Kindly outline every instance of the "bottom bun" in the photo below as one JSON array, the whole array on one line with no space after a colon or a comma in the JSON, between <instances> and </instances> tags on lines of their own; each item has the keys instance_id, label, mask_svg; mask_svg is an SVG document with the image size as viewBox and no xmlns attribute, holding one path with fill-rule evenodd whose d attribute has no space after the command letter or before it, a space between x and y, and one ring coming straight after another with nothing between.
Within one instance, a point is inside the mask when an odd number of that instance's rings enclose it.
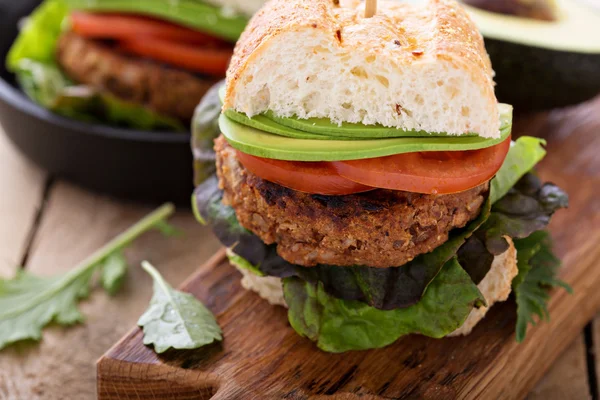
<instances>
[{"instance_id":1,"label":"bottom bun","mask_svg":"<svg viewBox=\"0 0 600 400\"><path fill-rule=\"evenodd\" d=\"M518 273L516 253L516 249L510 237L504 236L509 244L509 248L503 253L495 257L490 270L482 281L478 285L479 290L484 296L488 305L487 307L474 308L471 312L462 326L458 329L447 336L456 336L469 334L477 323L482 320L489 309L494 303L505 301L511 293L512 287L512 282Z\"/></svg>"},{"instance_id":2,"label":"bottom bun","mask_svg":"<svg viewBox=\"0 0 600 400\"><path fill-rule=\"evenodd\" d=\"M488 306L472 310L465 322L461 327L447 336L456 336L469 334L477 323L482 320L491 306L497 302L501 302L506 300L510 294L512 281L518 272L517 266L516 249L512 241L509 237L505 237L509 244L509 249L500 255L495 257L490 270L485 277L477 286L485 298ZM245 289L256 292L259 296L266 300L273 305L287 306L284 298L282 286L280 278L272 277L261 277L234 262L231 263L242 273L243 277L241 283Z\"/></svg>"},{"instance_id":3,"label":"bottom bun","mask_svg":"<svg viewBox=\"0 0 600 400\"><path fill-rule=\"evenodd\" d=\"M276 277L261 277L246 269L238 265L234 262L231 263L243 274L241 282L242 286L246 289L257 293L262 298L266 300L271 304L287 307L284 297L281 279Z\"/></svg>"}]
</instances>

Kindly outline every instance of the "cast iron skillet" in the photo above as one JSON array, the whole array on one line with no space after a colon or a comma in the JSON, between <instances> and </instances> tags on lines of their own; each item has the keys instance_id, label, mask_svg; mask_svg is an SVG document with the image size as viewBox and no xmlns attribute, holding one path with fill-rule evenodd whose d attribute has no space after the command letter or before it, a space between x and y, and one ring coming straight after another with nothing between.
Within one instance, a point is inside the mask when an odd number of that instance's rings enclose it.
<instances>
[{"instance_id":1,"label":"cast iron skillet","mask_svg":"<svg viewBox=\"0 0 600 400\"><path fill-rule=\"evenodd\" d=\"M6 55L17 34L17 26L20 19L29 15L41 0L0 0L0 122L10 140L29 158L54 176L66 179L92 190L123 198L152 203L167 201L188 205L192 190L192 159L189 134L185 133L136 131L74 121L54 114L32 102L19 90L12 75L5 68Z\"/></svg>"}]
</instances>

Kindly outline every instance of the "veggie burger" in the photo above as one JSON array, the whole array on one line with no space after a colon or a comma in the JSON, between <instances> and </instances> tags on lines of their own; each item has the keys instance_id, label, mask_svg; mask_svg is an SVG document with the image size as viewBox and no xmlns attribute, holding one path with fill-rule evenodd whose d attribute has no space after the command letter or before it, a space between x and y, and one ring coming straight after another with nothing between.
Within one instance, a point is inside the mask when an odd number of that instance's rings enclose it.
<instances>
[{"instance_id":1,"label":"veggie burger","mask_svg":"<svg viewBox=\"0 0 600 400\"><path fill-rule=\"evenodd\" d=\"M233 43L238 39L247 22L247 18L261 6L262 0L245 1L233 0L143 0L46 0L29 18L8 57L8 66L29 96L42 105L58 113L84 120L91 120L142 129L163 129L186 130L196 106L209 87L224 76L232 53Z\"/></svg>"},{"instance_id":2,"label":"veggie burger","mask_svg":"<svg viewBox=\"0 0 600 400\"><path fill-rule=\"evenodd\" d=\"M272 0L252 18L236 47L223 88L208 95L223 108L217 123L221 134L215 141L217 175L198 186L193 201L198 220L210 225L228 250L229 261L243 273L242 284L272 303L288 307L291 326L326 351L335 352L384 347L406 334L417 333L436 338L469 333L494 303L505 300L514 289L517 305L517 340L522 340L534 315L545 316L548 287L565 284L556 279L558 260L552 255L546 227L554 211L567 205L567 195L552 183L542 183L532 169L544 156L543 140L527 136L511 142L512 106L498 103L494 94L493 72L480 34L461 6L452 0L412 2L379 1L377 14L367 19L364 2L320 0ZM212 101L206 98L196 115L205 119L204 108ZM206 141L196 140L196 154L205 154L198 145Z\"/></svg>"}]
</instances>

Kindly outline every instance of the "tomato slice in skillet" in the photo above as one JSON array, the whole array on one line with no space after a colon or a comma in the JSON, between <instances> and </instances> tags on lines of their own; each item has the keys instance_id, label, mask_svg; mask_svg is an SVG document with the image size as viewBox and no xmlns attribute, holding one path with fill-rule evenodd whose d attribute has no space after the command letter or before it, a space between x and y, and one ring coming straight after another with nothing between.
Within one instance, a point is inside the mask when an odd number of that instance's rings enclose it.
<instances>
[{"instance_id":1,"label":"tomato slice in skillet","mask_svg":"<svg viewBox=\"0 0 600 400\"><path fill-rule=\"evenodd\" d=\"M369 191L375 189L359 183L354 182L339 175L330 163L326 162L302 162L277 160L258 157L237 151L237 155L238 159L245 168L256 175L268 181L276 183L294 190L315 194L330 195L345 195Z\"/></svg>"},{"instance_id":2,"label":"tomato slice in skillet","mask_svg":"<svg viewBox=\"0 0 600 400\"><path fill-rule=\"evenodd\" d=\"M510 137L503 142L494 146L478 150L449 152L423 152L400 154L391 156L359 160L332 162L333 166L340 175L355 182L368 185L373 187L427 194L448 194L464 191L477 186L491 179L501 167L509 150L511 141Z\"/></svg>"}]
</instances>

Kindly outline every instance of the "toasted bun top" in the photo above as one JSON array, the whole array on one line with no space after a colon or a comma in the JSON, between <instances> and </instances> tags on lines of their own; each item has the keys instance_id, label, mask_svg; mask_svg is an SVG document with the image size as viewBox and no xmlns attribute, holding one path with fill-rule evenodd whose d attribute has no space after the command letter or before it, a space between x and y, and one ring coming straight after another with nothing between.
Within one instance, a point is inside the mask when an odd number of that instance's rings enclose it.
<instances>
[{"instance_id":1,"label":"toasted bun top","mask_svg":"<svg viewBox=\"0 0 600 400\"><path fill-rule=\"evenodd\" d=\"M227 76L227 89L224 108L233 108L250 116L269 110L280 116L324 117L338 123L345 121L455 134L474 132L486 137L499 137L499 117L492 79L493 72L481 36L463 9L453 0L438 0L403 2L379 0L377 15L364 19L364 3L354 0L271 0L253 17L237 45Z\"/></svg>"}]
</instances>

